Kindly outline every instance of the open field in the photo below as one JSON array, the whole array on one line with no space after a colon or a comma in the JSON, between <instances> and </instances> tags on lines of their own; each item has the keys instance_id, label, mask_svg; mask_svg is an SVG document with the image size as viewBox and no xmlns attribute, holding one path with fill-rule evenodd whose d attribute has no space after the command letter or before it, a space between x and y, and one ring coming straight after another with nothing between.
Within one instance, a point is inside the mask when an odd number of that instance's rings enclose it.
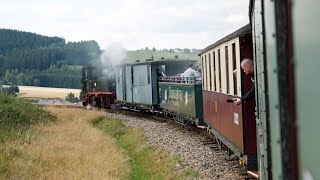
<instances>
[{"instance_id":1,"label":"open field","mask_svg":"<svg viewBox=\"0 0 320 180\"><path fill-rule=\"evenodd\" d=\"M40 99L44 98L57 99L65 99L66 95L71 92L75 94L75 97L79 97L81 89L74 89L56 88L43 87L27 86L19 86L19 88L21 95L20 97L25 98L35 98Z\"/></svg>"}]
</instances>

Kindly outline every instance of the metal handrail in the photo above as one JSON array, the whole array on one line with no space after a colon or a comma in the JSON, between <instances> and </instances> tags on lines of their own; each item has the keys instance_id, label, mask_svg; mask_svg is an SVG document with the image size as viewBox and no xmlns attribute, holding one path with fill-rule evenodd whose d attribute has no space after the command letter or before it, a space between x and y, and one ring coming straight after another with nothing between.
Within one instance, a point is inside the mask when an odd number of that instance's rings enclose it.
<instances>
[{"instance_id":1,"label":"metal handrail","mask_svg":"<svg viewBox=\"0 0 320 180\"><path fill-rule=\"evenodd\" d=\"M176 76L166 76L164 77L159 77L159 82L170 82L175 83L192 84L201 84L202 82L202 77L200 76L190 76L186 77Z\"/></svg>"}]
</instances>

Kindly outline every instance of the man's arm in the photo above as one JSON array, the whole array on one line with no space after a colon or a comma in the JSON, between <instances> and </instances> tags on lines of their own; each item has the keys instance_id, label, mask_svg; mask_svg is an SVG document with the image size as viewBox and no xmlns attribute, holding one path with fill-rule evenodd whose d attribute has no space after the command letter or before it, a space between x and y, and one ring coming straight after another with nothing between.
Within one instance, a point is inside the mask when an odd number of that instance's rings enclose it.
<instances>
[{"instance_id":1,"label":"man's arm","mask_svg":"<svg viewBox=\"0 0 320 180\"><path fill-rule=\"evenodd\" d=\"M241 96L241 100L242 102L250 100L253 96L254 98L255 92L255 85L256 84L252 83L252 87L248 93L246 93L242 98Z\"/></svg>"},{"instance_id":2,"label":"man's arm","mask_svg":"<svg viewBox=\"0 0 320 180\"><path fill-rule=\"evenodd\" d=\"M194 70L193 74L194 72L194 76L196 76L196 77L201 75L198 73L200 72L198 72Z\"/></svg>"}]
</instances>

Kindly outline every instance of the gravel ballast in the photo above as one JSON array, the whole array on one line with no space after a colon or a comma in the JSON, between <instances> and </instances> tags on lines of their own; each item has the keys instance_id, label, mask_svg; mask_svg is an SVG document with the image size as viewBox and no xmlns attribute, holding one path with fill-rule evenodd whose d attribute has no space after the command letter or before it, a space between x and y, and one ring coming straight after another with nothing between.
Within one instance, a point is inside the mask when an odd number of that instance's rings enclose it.
<instances>
[{"instance_id":1,"label":"gravel ballast","mask_svg":"<svg viewBox=\"0 0 320 180\"><path fill-rule=\"evenodd\" d=\"M200 179L241 179L240 169L237 164L237 160L226 160L222 153L216 150L214 150L204 143L209 140L203 134L174 125L169 123L152 120L145 118L129 116L123 114L107 113L107 117L112 118L116 118L124 120L125 126L140 127L144 129L145 135L151 145L163 148L169 151L172 155L177 155L183 159L182 163L176 165L176 170L179 172L188 169L194 169L200 173Z\"/></svg>"}]
</instances>

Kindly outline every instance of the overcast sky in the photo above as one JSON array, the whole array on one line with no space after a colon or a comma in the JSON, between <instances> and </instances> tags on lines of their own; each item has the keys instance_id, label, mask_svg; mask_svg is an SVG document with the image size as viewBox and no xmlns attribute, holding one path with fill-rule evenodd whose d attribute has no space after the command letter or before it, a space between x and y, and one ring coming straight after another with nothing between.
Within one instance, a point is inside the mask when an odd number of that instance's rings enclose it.
<instances>
[{"instance_id":1,"label":"overcast sky","mask_svg":"<svg viewBox=\"0 0 320 180\"><path fill-rule=\"evenodd\" d=\"M54 0L50 1L38 0L0 0L0 28L8 28L37 33L43 35L64 37L66 41L97 40L102 50L113 43L120 43L125 48L131 50L139 49L147 47L160 49L167 48L195 48L202 49L223 37L224 36L249 23L248 14L248 0L112 0Z\"/></svg>"}]
</instances>

